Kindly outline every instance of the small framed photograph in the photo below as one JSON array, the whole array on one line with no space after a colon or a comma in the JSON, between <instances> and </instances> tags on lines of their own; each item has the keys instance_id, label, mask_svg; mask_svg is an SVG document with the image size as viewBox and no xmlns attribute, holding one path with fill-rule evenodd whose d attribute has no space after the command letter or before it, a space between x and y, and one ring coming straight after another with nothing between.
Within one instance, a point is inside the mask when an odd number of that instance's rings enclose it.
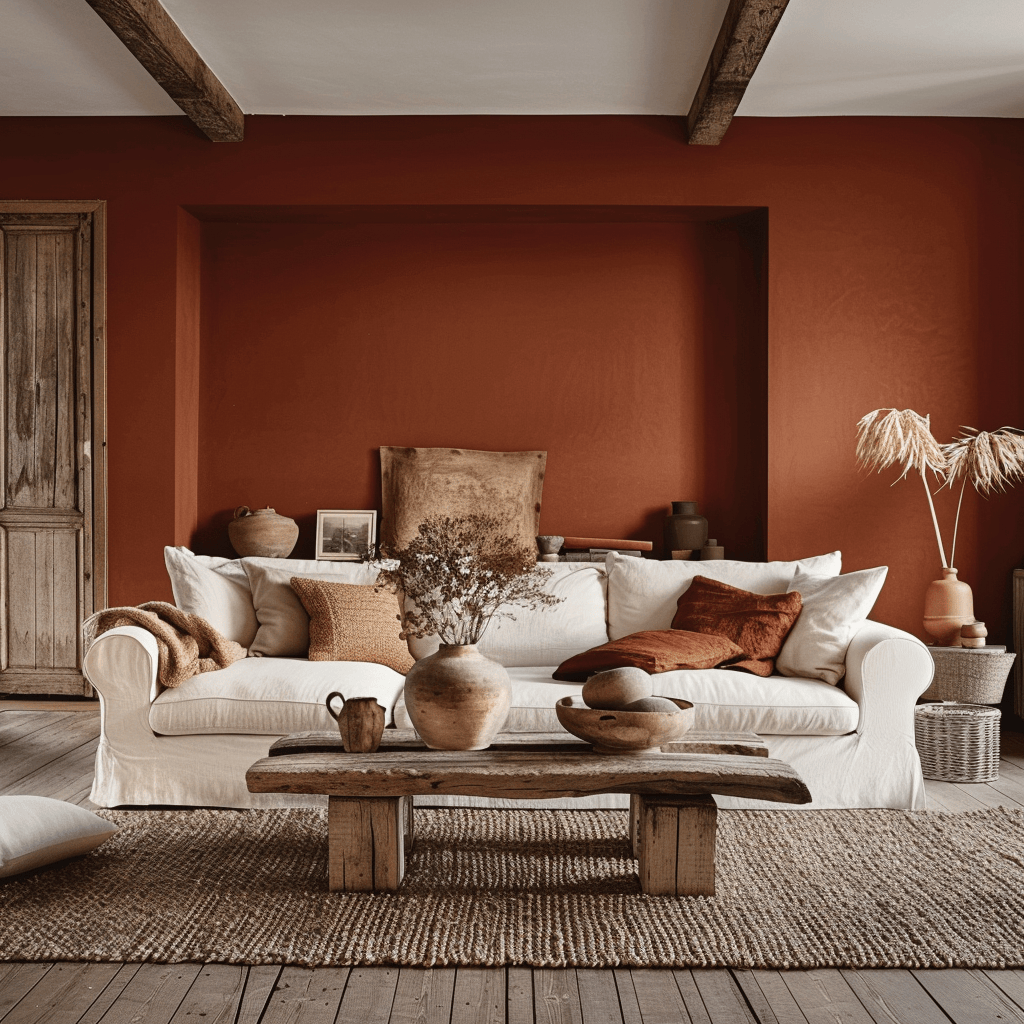
<instances>
[{"instance_id":1,"label":"small framed photograph","mask_svg":"<svg viewBox=\"0 0 1024 1024\"><path fill-rule=\"evenodd\" d=\"M373 551L376 537L376 522L377 514L375 510L317 510L316 560L348 560L357 561Z\"/></svg>"}]
</instances>

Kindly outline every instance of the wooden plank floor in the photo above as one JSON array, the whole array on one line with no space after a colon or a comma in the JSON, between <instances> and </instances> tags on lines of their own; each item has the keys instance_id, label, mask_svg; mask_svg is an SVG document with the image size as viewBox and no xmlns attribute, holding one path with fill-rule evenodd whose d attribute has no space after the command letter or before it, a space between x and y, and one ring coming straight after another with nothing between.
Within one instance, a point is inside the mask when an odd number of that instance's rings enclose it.
<instances>
[{"instance_id":1,"label":"wooden plank floor","mask_svg":"<svg viewBox=\"0 0 1024 1024\"><path fill-rule=\"evenodd\" d=\"M988 971L831 970L787 971L628 969L434 968L313 968L208 964L28 963L0 962L0 1024L677 1024L1024 1024L1024 970ZM86 806L99 727L95 703L35 705L0 701L0 793L29 793L55 797ZM1024 808L1024 734L1003 733L1000 779L991 785L926 784L931 808L950 812L993 806Z\"/></svg>"}]
</instances>

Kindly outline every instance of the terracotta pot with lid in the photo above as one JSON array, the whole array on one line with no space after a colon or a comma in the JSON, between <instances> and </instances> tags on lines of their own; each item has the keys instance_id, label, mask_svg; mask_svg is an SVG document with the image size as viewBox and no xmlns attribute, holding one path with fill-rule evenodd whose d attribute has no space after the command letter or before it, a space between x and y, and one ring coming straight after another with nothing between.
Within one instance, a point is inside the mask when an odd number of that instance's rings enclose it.
<instances>
[{"instance_id":1,"label":"terracotta pot with lid","mask_svg":"<svg viewBox=\"0 0 1024 1024\"><path fill-rule=\"evenodd\" d=\"M234 518L228 525L229 539L236 553L242 557L288 557L298 540L299 528L294 520L277 514L273 508L251 509L247 506L240 506L234 510Z\"/></svg>"}]
</instances>

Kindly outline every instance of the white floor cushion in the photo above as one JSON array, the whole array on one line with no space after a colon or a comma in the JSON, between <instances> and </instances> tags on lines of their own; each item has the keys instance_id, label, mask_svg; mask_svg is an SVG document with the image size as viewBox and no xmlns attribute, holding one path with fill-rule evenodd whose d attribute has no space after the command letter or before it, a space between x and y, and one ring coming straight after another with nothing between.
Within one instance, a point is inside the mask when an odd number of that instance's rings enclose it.
<instances>
[{"instance_id":1,"label":"white floor cushion","mask_svg":"<svg viewBox=\"0 0 1024 1024\"><path fill-rule=\"evenodd\" d=\"M79 806L46 797L26 795L0 795L0 878L9 877L91 851L107 840L118 828L113 823Z\"/></svg>"},{"instance_id":2,"label":"white floor cushion","mask_svg":"<svg viewBox=\"0 0 1024 1024\"><path fill-rule=\"evenodd\" d=\"M311 662L305 659L273 658L247 658L221 670L197 675L177 688L164 690L150 706L149 725L159 735L237 734L260 735L283 735L294 732L338 728L326 708L326 697L337 690L347 698L374 697L386 710L386 723L391 721L392 710L404 684L404 676L386 666L360 662Z\"/></svg>"},{"instance_id":3,"label":"white floor cushion","mask_svg":"<svg viewBox=\"0 0 1024 1024\"><path fill-rule=\"evenodd\" d=\"M661 673L653 677L655 694L689 700L696 705L695 729L721 732L746 731L764 735L793 735L816 736L843 735L855 731L859 720L859 706L841 689L818 680L776 676L764 678L737 671L712 669ZM581 694L582 684L554 682L550 677L554 667L542 668L508 668L513 690L512 707L505 729L510 732L558 732L562 730L553 707L562 696ZM401 728L413 728L404 701L400 698L394 710L394 723Z\"/></svg>"}]
</instances>

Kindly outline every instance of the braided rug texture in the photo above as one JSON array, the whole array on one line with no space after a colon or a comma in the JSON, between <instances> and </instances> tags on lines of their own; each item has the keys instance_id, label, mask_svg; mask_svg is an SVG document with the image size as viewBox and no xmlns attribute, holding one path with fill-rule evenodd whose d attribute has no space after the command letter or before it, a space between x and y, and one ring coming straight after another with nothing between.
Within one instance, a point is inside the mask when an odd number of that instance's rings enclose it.
<instances>
[{"instance_id":1,"label":"braided rug texture","mask_svg":"<svg viewBox=\"0 0 1024 1024\"><path fill-rule=\"evenodd\" d=\"M391 894L332 893L327 891L326 811L285 810L103 811L121 830L92 854L0 883L0 960L212 961L225 963L467 965L743 967L747 968L884 967L1024 967L1024 811L989 809L954 815L893 810L787 811L724 811L719 814L717 894L713 897L644 896L625 840L625 811L417 810L417 839L401 890Z\"/></svg>"}]
</instances>

